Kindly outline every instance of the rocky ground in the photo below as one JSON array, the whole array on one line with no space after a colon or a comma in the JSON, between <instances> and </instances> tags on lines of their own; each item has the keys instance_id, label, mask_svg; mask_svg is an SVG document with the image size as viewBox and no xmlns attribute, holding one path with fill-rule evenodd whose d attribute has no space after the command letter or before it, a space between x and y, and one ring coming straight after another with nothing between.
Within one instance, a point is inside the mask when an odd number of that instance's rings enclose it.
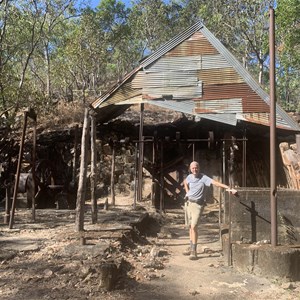
<instances>
[{"instance_id":1,"label":"rocky ground","mask_svg":"<svg viewBox=\"0 0 300 300\"><path fill-rule=\"evenodd\" d=\"M163 214L154 211L147 202L139 203L134 210L130 198L116 198L116 207L105 210L101 207L98 214L98 224L91 224L90 211L87 205L85 228L84 234L79 234L74 231L75 210L36 210L36 222L31 222L31 210L16 210L13 230L1 222L0 229L0 296L1 300L80 299L149 299L153 300L186 299L300 299L300 282L285 282L279 278L263 278L249 274L242 274L228 266L227 258L223 256L219 237L217 208L212 204L207 207L200 228L200 245L198 249L199 260L191 261L181 253L188 245L187 231L184 224L182 207L167 208Z\"/></svg>"}]
</instances>

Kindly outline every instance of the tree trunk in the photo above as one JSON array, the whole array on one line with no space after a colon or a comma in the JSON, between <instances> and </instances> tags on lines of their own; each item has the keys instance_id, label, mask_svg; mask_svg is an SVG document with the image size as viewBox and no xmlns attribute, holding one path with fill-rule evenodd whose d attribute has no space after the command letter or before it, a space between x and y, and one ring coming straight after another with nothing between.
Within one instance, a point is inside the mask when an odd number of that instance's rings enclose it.
<instances>
[{"instance_id":1,"label":"tree trunk","mask_svg":"<svg viewBox=\"0 0 300 300\"><path fill-rule=\"evenodd\" d=\"M90 178L91 188L91 202L92 220L92 224L95 224L97 221L97 209L96 188L96 171L97 153L95 148L96 140L96 133L95 118L92 114L91 117L91 166L91 174Z\"/></svg>"},{"instance_id":2,"label":"tree trunk","mask_svg":"<svg viewBox=\"0 0 300 300\"><path fill-rule=\"evenodd\" d=\"M85 108L84 118L84 122L82 131L81 150L81 155L80 170L78 187L77 196L76 212L75 227L75 231L79 232L84 230L84 210L86 191L86 186L87 164L87 143L88 139L89 119L89 112L88 108Z\"/></svg>"},{"instance_id":3,"label":"tree trunk","mask_svg":"<svg viewBox=\"0 0 300 300\"><path fill-rule=\"evenodd\" d=\"M111 174L111 203L114 207L115 205L115 197L114 184L114 180L115 164L115 143L113 143L112 150L112 157Z\"/></svg>"},{"instance_id":4,"label":"tree trunk","mask_svg":"<svg viewBox=\"0 0 300 300\"><path fill-rule=\"evenodd\" d=\"M76 180L76 173L77 169L78 153L78 125L76 125L75 130L74 136L75 134L74 141L74 148L73 161L72 178L72 183L73 183L75 187L77 183Z\"/></svg>"},{"instance_id":5,"label":"tree trunk","mask_svg":"<svg viewBox=\"0 0 300 300\"><path fill-rule=\"evenodd\" d=\"M49 48L49 44L47 41L44 46L45 47L44 52L45 57L45 61L46 79L46 96L51 97L51 84L50 65Z\"/></svg>"},{"instance_id":6,"label":"tree trunk","mask_svg":"<svg viewBox=\"0 0 300 300\"><path fill-rule=\"evenodd\" d=\"M23 127L22 136L20 144L19 155L17 167L17 172L15 176L15 183L14 187L13 200L12 204L11 209L9 224L9 229L11 229L13 228L14 220L15 209L16 205L18 189L20 177L21 168L22 160L23 160L24 144L25 137L27 125L27 112L25 112L24 115L24 122Z\"/></svg>"},{"instance_id":7,"label":"tree trunk","mask_svg":"<svg viewBox=\"0 0 300 300\"><path fill-rule=\"evenodd\" d=\"M143 170L144 152L143 154L144 148L143 137L144 109L144 104L142 103L140 107L140 117L139 136L139 152L138 175L138 198L137 196L138 201L142 201L142 197L143 181Z\"/></svg>"}]
</instances>

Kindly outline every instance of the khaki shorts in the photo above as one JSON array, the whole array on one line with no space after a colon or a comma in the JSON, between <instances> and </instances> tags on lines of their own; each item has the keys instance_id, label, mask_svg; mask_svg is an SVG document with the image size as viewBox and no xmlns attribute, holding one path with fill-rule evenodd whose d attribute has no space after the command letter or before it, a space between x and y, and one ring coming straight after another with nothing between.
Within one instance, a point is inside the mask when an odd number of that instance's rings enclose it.
<instances>
[{"instance_id":1,"label":"khaki shorts","mask_svg":"<svg viewBox=\"0 0 300 300\"><path fill-rule=\"evenodd\" d=\"M185 203L185 225L189 226L193 226L193 227L197 226L200 222L201 217L204 209L204 205L200 205L196 203L188 201L186 202Z\"/></svg>"}]
</instances>

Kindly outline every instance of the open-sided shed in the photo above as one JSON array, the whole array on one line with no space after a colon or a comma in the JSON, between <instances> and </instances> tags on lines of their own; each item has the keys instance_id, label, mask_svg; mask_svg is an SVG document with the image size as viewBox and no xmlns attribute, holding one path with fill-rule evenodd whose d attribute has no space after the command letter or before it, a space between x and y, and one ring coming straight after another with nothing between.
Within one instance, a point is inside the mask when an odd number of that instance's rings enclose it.
<instances>
[{"instance_id":1,"label":"open-sided shed","mask_svg":"<svg viewBox=\"0 0 300 300\"><path fill-rule=\"evenodd\" d=\"M253 123L268 126L270 117L269 96L240 63L208 29L201 22L200 21L176 36L144 60L140 65L127 75L110 90L92 103L93 108L99 113L97 119L102 123L120 114L130 106L134 104L147 103L225 124L235 125L240 121ZM277 128L299 131L298 126L281 107L277 105Z\"/></svg>"},{"instance_id":2,"label":"open-sided shed","mask_svg":"<svg viewBox=\"0 0 300 300\"><path fill-rule=\"evenodd\" d=\"M211 32L200 21L173 38L144 60L106 93L91 104L97 113L96 119L100 123L104 123L124 113L130 106L138 104L141 106L141 117L146 103L152 105L194 117L195 124L186 131L176 128L171 136L167 137L168 143L173 142L173 148L166 150L166 135L163 141L157 127L152 130L153 144L159 142L161 150L153 154L151 171L161 186L171 180L167 175L170 171L179 170L193 159L200 160L201 165L209 175L218 177L232 185L243 186L269 186L269 137L270 115L270 96L241 64ZM295 139L295 134L300 130L299 125L276 103L276 122L278 142ZM145 139L141 122L138 140L140 145L145 144ZM142 173L144 150L140 147L139 173ZM187 155L187 149L192 144L195 148L195 143L199 143L192 155ZM287 186L285 178L279 176L279 184ZM178 175L176 179L180 187L182 175ZM181 148L181 155L177 154L171 159L173 152L177 152ZM166 165L173 167L167 170ZM202 147L205 140L207 146ZM205 151L206 148L214 151ZM160 139L155 138L160 135Z\"/></svg>"}]
</instances>

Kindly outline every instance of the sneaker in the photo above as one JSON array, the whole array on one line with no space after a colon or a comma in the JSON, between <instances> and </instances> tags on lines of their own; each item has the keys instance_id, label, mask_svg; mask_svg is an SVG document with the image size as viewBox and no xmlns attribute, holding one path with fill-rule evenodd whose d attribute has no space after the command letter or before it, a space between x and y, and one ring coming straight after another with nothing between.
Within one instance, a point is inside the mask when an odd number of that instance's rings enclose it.
<instances>
[{"instance_id":1,"label":"sneaker","mask_svg":"<svg viewBox=\"0 0 300 300\"><path fill-rule=\"evenodd\" d=\"M189 258L191 260L197 260L197 252L195 251L191 251Z\"/></svg>"},{"instance_id":2,"label":"sneaker","mask_svg":"<svg viewBox=\"0 0 300 300\"><path fill-rule=\"evenodd\" d=\"M191 254L191 249L189 246L187 249L183 251L183 255L188 256Z\"/></svg>"}]
</instances>

